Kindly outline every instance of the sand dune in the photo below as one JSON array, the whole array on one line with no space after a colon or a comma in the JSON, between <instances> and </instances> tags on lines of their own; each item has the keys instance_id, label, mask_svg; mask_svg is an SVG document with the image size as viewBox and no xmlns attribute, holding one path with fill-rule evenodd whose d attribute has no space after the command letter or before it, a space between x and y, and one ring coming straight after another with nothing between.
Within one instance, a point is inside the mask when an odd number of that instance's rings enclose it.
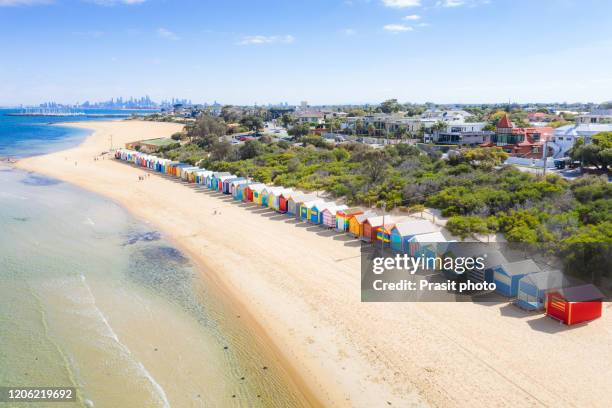
<instances>
[{"instance_id":1,"label":"sand dune","mask_svg":"<svg viewBox=\"0 0 612 408\"><path fill-rule=\"evenodd\" d=\"M612 343L611 308L607 305L602 319L570 329L538 314L527 314L510 305L447 304L365 304L360 302L359 246L343 235L333 235L318 227L302 224L260 208L234 202L231 198L153 174L145 182L137 179L147 171L109 159L94 161L92 157L108 149L111 133L116 146L128 141L168 135L180 129L176 124L127 121L79 123L73 126L95 129L94 133L77 148L19 161L18 167L56 177L112 198L138 216L151 222L202 264L203 273L225 286L229 297L243 306L272 340L299 382L324 406L380 407L385 406L491 407L496 406L571 406L608 407L612 383Z\"/></svg>"}]
</instances>

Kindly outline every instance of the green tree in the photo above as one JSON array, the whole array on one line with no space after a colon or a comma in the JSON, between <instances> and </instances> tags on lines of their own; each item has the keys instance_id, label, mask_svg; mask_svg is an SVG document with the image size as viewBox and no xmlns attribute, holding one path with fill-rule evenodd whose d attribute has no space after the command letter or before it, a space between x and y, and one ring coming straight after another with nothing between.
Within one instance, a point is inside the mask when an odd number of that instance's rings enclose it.
<instances>
[{"instance_id":1,"label":"green tree","mask_svg":"<svg viewBox=\"0 0 612 408\"><path fill-rule=\"evenodd\" d=\"M484 233L488 233L489 231L487 220L480 217L472 216L453 216L448 219L446 227L452 234L459 236L463 239L474 234Z\"/></svg>"},{"instance_id":2,"label":"green tree","mask_svg":"<svg viewBox=\"0 0 612 408\"><path fill-rule=\"evenodd\" d=\"M284 127L287 128L292 124L294 123L294 119L291 115L287 113L283 113L282 118L281 116L281 121Z\"/></svg>"},{"instance_id":3,"label":"green tree","mask_svg":"<svg viewBox=\"0 0 612 408\"><path fill-rule=\"evenodd\" d=\"M247 140L239 149L240 159L244 160L253 158L257 157L263 153L265 149L263 144L256 140Z\"/></svg>"},{"instance_id":4,"label":"green tree","mask_svg":"<svg viewBox=\"0 0 612 408\"><path fill-rule=\"evenodd\" d=\"M197 144L203 147L211 145L216 142L218 142L218 138L226 134L227 132L227 127L224 121L220 118L208 115L204 115L197 119L197 120L193 126L189 127L188 134Z\"/></svg>"},{"instance_id":5,"label":"green tree","mask_svg":"<svg viewBox=\"0 0 612 408\"><path fill-rule=\"evenodd\" d=\"M292 128L288 130L288 134L299 140L301 138L309 134L310 132L310 126L307 124L297 124L292 127Z\"/></svg>"},{"instance_id":6,"label":"green tree","mask_svg":"<svg viewBox=\"0 0 612 408\"><path fill-rule=\"evenodd\" d=\"M367 127L368 135L372 137L373 136L376 134L376 128L373 123L369 123Z\"/></svg>"},{"instance_id":7,"label":"green tree","mask_svg":"<svg viewBox=\"0 0 612 408\"><path fill-rule=\"evenodd\" d=\"M386 113L394 113L400 111L402 106L398 103L397 99L390 99L381 103L380 107L379 108L381 112Z\"/></svg>"},{"instance_id":8,"label":"green tree","mask_svg":"<svg viewBox=\"0 0 612 408\"><path fill-rule=\"evenodd\" d=\"M240 115L232 105L226 105L222 107L221 112L221 116L226 123L236 123L240 119Z\"/></svg>"},{"instance_id":9,"label":"green tree","mask_svg":"<svg viewBox=\"0 0 612 408\"><path fill-rule=\"evenodd\" d=\"M252 131L257 132L261 129L263 128L263 121L261 117L253 115L249 115L240 119L240 124L245 127Z\"/></svg>"}]
</instances>

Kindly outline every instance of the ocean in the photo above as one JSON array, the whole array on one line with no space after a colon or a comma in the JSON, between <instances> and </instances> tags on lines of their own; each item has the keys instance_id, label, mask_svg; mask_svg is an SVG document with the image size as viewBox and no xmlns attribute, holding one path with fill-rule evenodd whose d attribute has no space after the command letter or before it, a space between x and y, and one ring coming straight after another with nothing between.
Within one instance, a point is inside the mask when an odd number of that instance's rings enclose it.
<instances>
[{"instance_id":1,"label":"ocean","mask_svg":"<svg viewBox=\"0 0 612 408\"><path fill-rule=\"evenodd\" d=\"M297 407L309 405L262 338L243 324L234 307L226 302L221 293L190 260L147 223L135 219L124 209L112 201L58 180L16 169L6 162L0 162L0 386L76 387L78 396L77 403L33 403L29 406L142 407ZM0 110L0 156L17 158L62 149L78 143L88 133L49 122L61 122L61 118L23 117L4 116Z\"/></svg>"}]
</instances>

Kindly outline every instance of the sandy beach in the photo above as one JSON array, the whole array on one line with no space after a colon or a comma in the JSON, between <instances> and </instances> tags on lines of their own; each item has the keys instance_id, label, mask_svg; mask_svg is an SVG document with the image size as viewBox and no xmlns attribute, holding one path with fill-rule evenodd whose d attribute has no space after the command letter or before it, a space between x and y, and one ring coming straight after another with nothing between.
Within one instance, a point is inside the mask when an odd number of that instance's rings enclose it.
<instances>
[{"instance_id":1,"label":"sandy beach","mask_svg":"<svg viewBox=\"0 0 612 408\"><path fill-rule=\"evenodd\" d=\"M155 174L139 182L139 177L149 172L108 158L94 161L94 157L109 150L111 137L115 147L140 139L168 136L182 128L178 124L129 121L83 122L70 125L95 130L82 144L72 149L19 161L18 167L60 179L113 199L138 217L149 222L191 256L208 278L218 283L230 301L245 311L244 323L268 337L275 352L284 362L295 383L302 387L312 404L333 407L431 406L438 407L573 406L608 407L612 383L612 306L604 303L604 317L589 324L568 328L540 314L529 314L509 304L402 303L368 304L360 302L360 256L358 243L345 235L335 234L252 205L235 203L232 198Z\"/></svg>"}]
</instances>

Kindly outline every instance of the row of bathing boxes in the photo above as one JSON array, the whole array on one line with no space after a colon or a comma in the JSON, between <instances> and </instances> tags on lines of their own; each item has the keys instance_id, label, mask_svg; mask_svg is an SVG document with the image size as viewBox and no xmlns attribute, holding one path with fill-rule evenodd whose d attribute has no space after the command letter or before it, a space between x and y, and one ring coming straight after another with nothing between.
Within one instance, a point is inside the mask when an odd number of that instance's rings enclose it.
<instances>
[{"instance_id":1,"label":"row of bathing boxes","mask_svg":"<svg viewBox=\"0 0 612 408\"><path fill-rule=\"evenodd\" d=\"M407 221L395 220L391 215L383 216L369 210L354 208L321 199L315 195L284 187L270 186L225 172L217 172L128 149L118 149L115 153L115 158L193 183L201 185L224 194L231 195L237 201L252 202L303 221L347 233L365 242L389 247L394 251L412 256L431 256L451 252L453 247L460 244L446 239L439 226L427 220L413 220ZM573 284L559 271L542 271L532 259L509 263L500 252L484 249L487 253L487 268L483 271L469 273L469 278L474 281L495 282L497 292L509 298L514 298L514 304L531 311L545 310L548 315L568 325L576 324L601 317L603 294L592 284Z\"/></svg>"}]
</instances>

